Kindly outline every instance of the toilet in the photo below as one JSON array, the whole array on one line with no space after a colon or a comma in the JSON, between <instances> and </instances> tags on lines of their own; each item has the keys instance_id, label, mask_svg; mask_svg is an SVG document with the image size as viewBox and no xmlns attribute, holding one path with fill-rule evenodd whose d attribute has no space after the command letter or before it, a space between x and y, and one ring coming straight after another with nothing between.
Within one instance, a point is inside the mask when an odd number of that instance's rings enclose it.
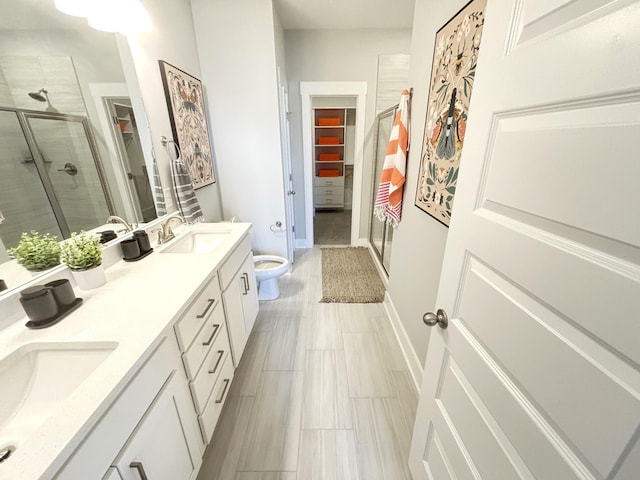
<instances>
[{"instance_id":1,"label":"toilet","mask_svg":"<svg viewBox=\"0 0 640 480\"><path fill-rule=\"evenodd\" d=\"M272 255L257 255L253 257L256 278L258 282L258 300L273 300L278 298L280 293L279 290L278 279L289 270L289 263L285 258Z\"/></svg>"}]
</instances>

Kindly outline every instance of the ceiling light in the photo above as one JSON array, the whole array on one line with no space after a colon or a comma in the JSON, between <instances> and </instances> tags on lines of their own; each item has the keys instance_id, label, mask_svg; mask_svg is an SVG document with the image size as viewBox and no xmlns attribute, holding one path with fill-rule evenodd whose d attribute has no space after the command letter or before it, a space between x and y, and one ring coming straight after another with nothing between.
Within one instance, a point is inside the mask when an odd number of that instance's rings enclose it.
<instances>
[{"instance_id":1,"label":"ceiling light","mask_svg":"<svg viewBox=\"0 0 640 480\"><path fill-rule=\"evenodd\" d=\"M103 2L96 4L88 19L89 25L98 30L110 32L119 32L124 34L128 34L142 32L148 32L152 30L150 17L145 8L139 0L110 0L109 3Z\"/></svg>"},{"instance_id":2,"label":"ceiling light","mask_svg":"<svg viewBox=\"0 0 640 480\"><path fill-rule=\"evenodd\" d=\"M95 0L55 0L54 2L56 9L63 13L74 16L83 17L88 17L91 12L93 8L93 4L96 4Z\"/></svg>"}]
</instances>

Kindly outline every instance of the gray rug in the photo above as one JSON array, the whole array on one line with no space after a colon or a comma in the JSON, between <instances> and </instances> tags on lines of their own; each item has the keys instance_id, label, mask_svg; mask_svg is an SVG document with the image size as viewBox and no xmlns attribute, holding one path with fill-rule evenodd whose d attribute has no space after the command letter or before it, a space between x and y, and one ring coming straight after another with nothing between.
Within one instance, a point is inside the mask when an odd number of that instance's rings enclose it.
<instances>
[{"instance_id":1,"label":"gray rug","mask_svg":"<svg viewBox=\"0 0 640 480\"><path fill-rule=\"evenodd\" d=\"M322 248L322 295L321 303L381 303L384 299L385 288L374 264L368 249L364 247L349 247L345 248Z\"/></svg>"}]
</instances>

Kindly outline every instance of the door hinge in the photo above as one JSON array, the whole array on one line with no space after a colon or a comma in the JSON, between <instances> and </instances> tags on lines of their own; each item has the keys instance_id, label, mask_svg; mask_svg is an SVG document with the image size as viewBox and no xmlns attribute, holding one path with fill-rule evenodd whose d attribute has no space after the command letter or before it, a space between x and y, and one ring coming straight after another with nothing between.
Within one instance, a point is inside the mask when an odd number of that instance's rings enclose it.
<instances>
[{"instance_id":1,"label":"door hinge","mask_svg":"<svg viewBox=\"0 0 640 480\"><path fill-rule=\"evenodd\" d=\"M295 226L292 226L292 233L295 233Z\"/></svg>"},{"instance_id":2,"label":"door hinge","mask_svg":"<svg viewBox=\"0 0 640 480\"><path fill-rule=\"evenodd\" d=\"M116 115L112 115L112 118L114 125L119 125L119 123L118 119Z\"/></svg>"}]
</instances>

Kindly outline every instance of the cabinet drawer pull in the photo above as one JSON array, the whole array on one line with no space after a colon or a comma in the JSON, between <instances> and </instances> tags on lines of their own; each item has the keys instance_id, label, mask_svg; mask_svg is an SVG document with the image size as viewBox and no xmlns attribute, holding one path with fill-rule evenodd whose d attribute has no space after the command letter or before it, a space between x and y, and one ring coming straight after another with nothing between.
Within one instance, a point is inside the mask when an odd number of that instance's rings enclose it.
<instances>
[{"instance_id":1,"label":"cabinet drawer pull","mask_svg":"<svg viewBox=\"0 0 640 480\"><path fill-rule=\"evenodd\" d=\"M131 462L129 467L137 470L141 480L148 480L148 478L145 471L142 463L140 462Z\"/></svg>"},{"instance_id":2,"label":"cabinet drawer pull","mask_svg":"<svg viewBox=\"0 0 640 480\"><path fill-rule=\"evenodd\" d=\"M246 290L245 294L250 291L250 287L249 278L247 273L243 273L242 276L243 280L245 283Z\"/></svg>"},{"instance_id":3,"label":"cabinet drawer pull","mask_svg":"<svg viewBox=\"0 0 640 480\"><path fill-rule=\"evenodd\" d=\"M212 342L212 341L220 327L220 324L214 324L214 329L211 335L208 339L208 340L202 343L203 346L209 346Z\"/></svg>"},{"instance_id":4,"label":"cabinet drawer pull","mask_svg":"<svg viewBox=\"0 0 640 480\"><path fill-rule=\"evenodd\" d=\"M220 350L216 353L218 353L218 358L213 368L208 371L208 373L212 374L216 373L217 370L220 363L222 359L224 354L224 350Z\"/></svg>"},{"instance_id":5,"label":"cabinet drawer pull","mask_svg":"<svg viewBox=\"0 0 640 480\"><path fill-rule=\"evenodd\" d=\"M240 277L242 281L242 286L243 290L241 294L246 295L248 291L248 287L247 283L244 272Z\"/></svg>"},{"instance_id":6,"label":"cabinet drawer pull","mask_svg":"<svg viewBox=\"0 0 640 480\"><path fill-rule=\"evenodd\" d=\"M208 299L208 304L204 311L200 314L195 316L199 319L201 318L204 318L215 302L217 300L213 299Z\"/></svg>"},{"instance_id":7,"label":"cabinet drawer pull","mask_svg":"<svg viewBox=\"0 0 640 480\"><path fill-rule=\"evenodd\" d=\"M225 385L221 395L215 402L217 404L218 404L222 402L224 398L228 387L230 382L230 379L224 379L224 381Z\"/></svg>"}]
</instances>

